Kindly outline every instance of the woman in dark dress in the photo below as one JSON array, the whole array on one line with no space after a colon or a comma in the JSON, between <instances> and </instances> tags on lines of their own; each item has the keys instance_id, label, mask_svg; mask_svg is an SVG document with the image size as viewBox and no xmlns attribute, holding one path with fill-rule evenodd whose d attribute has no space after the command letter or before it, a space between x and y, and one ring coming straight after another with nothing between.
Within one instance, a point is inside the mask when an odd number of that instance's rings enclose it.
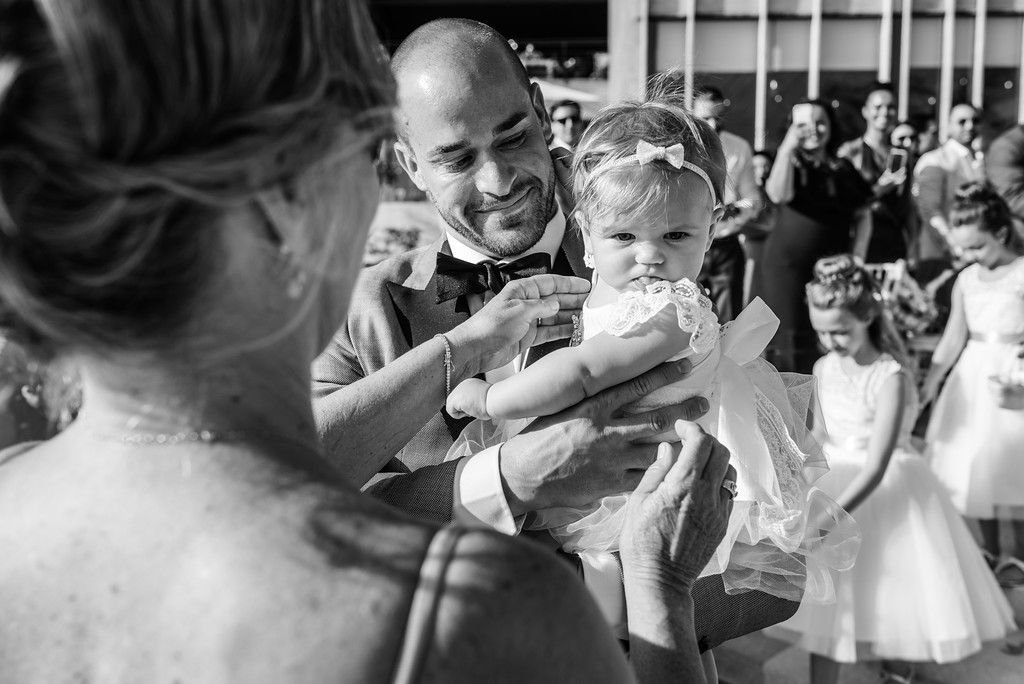
<instances>
[{"instance_id":1,"label":"woman in dark dress","mask_svg":"<svg viewBox=\"0 0 1024 684\"><path fill-rule=\"evenodd\" d=\"M851 163L835 156L831 110L827 103L814 100L797 103L791 111L790 124L765 187L768 196L779 208L776 226L766 241L760 281L760 295L780 318L780 327L769 348L769 359L782 371L810 372L818 355L817 338L809 322L804 292L805 285L812 279L814 263L821 257L849 251L854 214L870 199L871 189Z\"/></svg>"}]
</instances>

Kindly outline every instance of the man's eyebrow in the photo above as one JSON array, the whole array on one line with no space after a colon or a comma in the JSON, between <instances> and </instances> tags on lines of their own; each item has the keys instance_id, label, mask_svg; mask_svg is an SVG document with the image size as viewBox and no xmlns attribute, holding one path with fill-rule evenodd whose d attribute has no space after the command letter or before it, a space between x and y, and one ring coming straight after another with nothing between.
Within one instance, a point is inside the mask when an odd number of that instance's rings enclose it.
<instances>
[{"instance_id":1,"label":"man's eyebrow","mask_svg":"<svg viewBox=\"0 0 1024 684\"><path fill-rule=\"evenodd\" d=\"M440 145L429 151L427 158L436 159L470 146L470 142L466 140L460 140L455 142ZM520 112L511 115L492 129L492 135L497 135L508 130L513 128L527 118L528 114L525 112Z\"/></svg>"},{"instance_id":2,"label":"man's eyebrow","mask_svg":"<svg viewBox=\"0 0 1024 684\"><path fill-rule=\"evenodd\" d=\"M493 135L497 135L514 127L527 117L527 112L519 112L513 114L497 125L493 128L492 133Z\"/></svg>"},{"instance_id":3,"label":"man's eyebrow","mask_svg":"<svg viewBox=\"0 0 1024 684\"><path fill-rule=\"evenodd\" d=\"M429 151L428 158L435 159L442 157L469 146L469 142L465 140L461 140L451 143L443 144L436 147Z\"/></svg>"}]
</instances>

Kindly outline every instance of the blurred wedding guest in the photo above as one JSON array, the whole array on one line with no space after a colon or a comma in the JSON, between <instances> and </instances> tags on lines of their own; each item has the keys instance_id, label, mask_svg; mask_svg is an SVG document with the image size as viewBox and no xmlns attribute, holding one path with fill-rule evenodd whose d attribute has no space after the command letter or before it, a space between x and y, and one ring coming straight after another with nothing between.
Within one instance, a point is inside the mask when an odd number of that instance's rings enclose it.
<instances>
[{"instance_id":1,"label":"blurred wedding guest","mask_svg":"<svg viewBox=\"0 0 1024 684\"><path fill-rule=\"evenodd\" d=\"M551 124L551 132L553 136L552 145L564 147L570 150L574 149L584 130L582 120L580 103L570 100L561 100L550 106L549 112Z\"/></svg>"},{"instance_id":2,"label":"blurred wedding guest","mask_svg":"<svg viewBox=\"0 0 1024 684\"><path fill-rule=\"evenodd\" d=\"M1024 236L1024 125L1016 125L1003 133L990 144L985 161L986 176L991 184L1009 206L1014 218L1015 227L1019 235Z\"/></svg>"},{"instance_id":3,"label":"blurred wedding guest","mask_svg":"<svg viewBox=\"0 0 1024 684\"><path fill-rule=\"evenodd\" d=\"M913 194L920 219L916 245L911 247L917 264L916 276L921 283L938 282L949 274L959 249L950 239L949 214L958 188L963 184L984 179L984 167L982 161L972 146L979 133L982 120L980 110L968 103L959 103L950 108L948 122L948 138L936 149L922 153L914 168ZM947 285L936 290L936 301L941 311L946 312L950 307L951 280L947 279Z\"/></svg>"},{"instance_id":4,"label":"blurred wedding guest","mask_svg":"<svg viewBox=\"0 0 1024 684\"><path fill-rule=\"evenodd\" d=\"M850 160L872 187L870 210L862 214L852 252L869 263L891 262L906 258L908 247L907 223L911 212L910 185L907 181L909 156L902 150L892 151L890 136L896 122L896 107L895 96L890 85L879 83L872 86L861 110L866 126L864 135L843 144L838 151L838 156Z\"/></svg>"},{"instance_id":5,"label":"blurred wedding guest","mask_svg":"<svg viewBox=\"0 0 1024 684\"><path fill-rule=\"evenodd\" d=\"M378 188L370 159L381 137L390 133L395 89L364 7L356 2L249 0L15 0L0 7L4 73L0 105L0 319L33 336L59 357L73 357L81 370L85 406L74 423L50 441L7 449L0 458L0 647L3 681L416 682L705 680L694 633L691 586L724 531L732 500L723 486L729 454L692 424L676 427L685 443L681 453L664 446L630 504L622 543L632 669L580 582L545 551L495 533L446 528L414 520L359 493L322 457L310 402L310 364L345 318ZM618 391L623 396L676 379L679 373L663 368ZM534 319L552 304L538 293L521 304ZM535 290L551 289L554 275L532 281Z\"/></svg>"},{"instance_id":6,"label":"blurred wedding guest","mask_svg":"<svg viewBox=\"0 0 1024 684\"><path fill-rule=\"evenodd\" d=\"M939 146L939 129L937 120L933 117L927 116L918 120L918 123L914 125L917 130L917 147L920 155L935 149Z\"/></svg>"},{"instance_id":7,"label":"blurred wedding guest","mask_svg":"<svg viewBox=\"0 0 1024 684\"><path fill-rule=\"evenodd\" d=\"M746 261L744 272L744 304L748 303L761 288L758 284L765 243L777 220L778 208L768 197L763 186L770 173L774 158L770 152L765 150L755 150L751 160L754 178L760 197L760 208L755 216L744 225L741 235Z\"/></svg>"},{"instance_id":8,"label":"blurred wedding guest","mask_svg":"<svg viewBox=\"0 0 1024 684\"><path fill-rule=\"evenodd\" d=\"M812 327L804 301L804 286L813 276L814 263L820 258L849 251L854 217L871 198L871 187L848 160L837 157L832 110L828 103L820 100L798 102L791 109L788 128L765 186L768 198L780 207L775 227L766 240L758 292L781 320L780 327L769 349L769 359L781 371L810 372L819 354L817 337Z\"/></svg>"},{"instance_id":9,"label":"blurred wedding guest","mask_svg":"<svg viewBox=\"0 0 1024 684\"><path fill-rule=\"evenodd\" d=\"M739 136L724 129L723 120L727 107L723 92L712 86L706 86L697 93L693 107L694 115L703 119L718 133L726 156L727 174L723 205L724 210L723 219L714 225L714 240L706 255L699 282L708 289L721 322L728 322L737 316L743 305L744 279L746 257L739 237L746 223L758 213L761 200L759 189L755 182L751 162L753 154L750 144Z\"/></svg>"},{"instance_id":10,"label":"blurred wedding guest","mask_svg":"<svg viewBox=\"0 0 1024 684\"><path fill-rule=\"evenodd\" d=\"M7 337L0 337L0 449L27 441L43 439L49 436L48 422L42 401L41 379L37 364L30 358L23 345L18 344Z\"/></svg>"}]
</instances>

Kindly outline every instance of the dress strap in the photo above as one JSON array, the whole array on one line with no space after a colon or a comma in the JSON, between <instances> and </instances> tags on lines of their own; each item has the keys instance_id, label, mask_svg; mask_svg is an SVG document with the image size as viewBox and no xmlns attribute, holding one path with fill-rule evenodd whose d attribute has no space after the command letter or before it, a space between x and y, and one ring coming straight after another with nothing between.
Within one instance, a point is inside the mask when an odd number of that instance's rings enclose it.
<instances>
[{"instance_id":1,"label":"dress strap","mask_svg":"<svg viewBox=\"0 0 1024 684\"><path fill-rule=\"evenodd\" d=\"M392 681L396 684L413 684L419 680L423 666L433 641L437 611L444 589L444 579L458 540L465 530L453 527L446 527L439 530L432 539L420 569L419 578L407 619L403 641Z\"/></svg>"}]
</instances>

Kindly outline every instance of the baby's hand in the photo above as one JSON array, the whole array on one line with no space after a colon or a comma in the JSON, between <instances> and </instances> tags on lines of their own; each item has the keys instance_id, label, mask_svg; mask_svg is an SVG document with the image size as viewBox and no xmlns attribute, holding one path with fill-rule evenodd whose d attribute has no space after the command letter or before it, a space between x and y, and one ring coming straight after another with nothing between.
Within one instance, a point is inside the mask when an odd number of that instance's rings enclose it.
<instances>
[{"instance_id":1,"label":"baby's hand","mask_svg":"<svg viewBox=\"0 0 1024 684\"><path fill-rule=\"evenodd\" d=\"M470 378L460 383L449 395L446 402L446 410L451 417L456 418L471 417L485 419L489 418L486 408L486 400L487 392L491 384L476 378Z\"/></svg>"}]
</instances>

